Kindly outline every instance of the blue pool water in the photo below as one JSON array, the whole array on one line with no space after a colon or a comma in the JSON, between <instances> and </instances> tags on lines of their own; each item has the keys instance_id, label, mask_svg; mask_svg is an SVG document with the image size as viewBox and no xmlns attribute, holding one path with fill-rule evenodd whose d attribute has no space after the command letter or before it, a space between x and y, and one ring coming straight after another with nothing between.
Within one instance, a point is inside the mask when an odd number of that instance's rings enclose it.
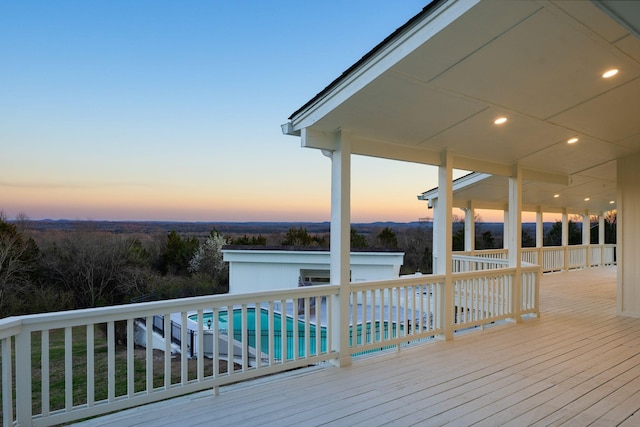
<instances>
[{"instance_id":1,"label":"blue pool water","mask_svg":"<svg viewBox=\"0 0 640 427\"><path fill-rule=\"evenodd\" d=\"M248 345L263 353L270 354L269 341L269 311L265 308L260 308L260 332L256 334L256 309L250 306L247 310L248 334ZM297 319L298 357L305 357L317 355L317 334L320 333L320 353L327 352L327 331L325 326L320 326L319 331L317 325L310 323L309 332L310 343L309 355L306 355L305 341L307 332L304 320ZM384 338L389 338L389 331L395 338L397 334L397 324L391 323L391 332L386 321L381 325L379 321L374 323L372 332L371 322L367 322L364 335L362 325L358 324L356 330L355 344L359 345L370 341L371 333L375 333L375 341L379 340L381 331ZM272 326L274 343L273 348L273 357L281 360L283 335L282 328L282 314L276 312L273 317ZM286 359L293 359L295 338L294 333L294 318L287 315L285 320L286 352ZM235 340L239 342L243 341L242 331L243 323L242 309L238 308L233 310L233 335ZM228 330L228 311L219 311L217 330ZM203 313L204 328L211 324L212 313ZM350 327L350 345L353 345L353 327ZM191 315L190 320L197 322L197 315ZM257 347L257 337L259 337L260 348Z\"/></svg>"},{"instance_id":2,"label":"blue pool water","mask_svg":"<svg viewBox=\"0 0 640 427\"><path fill-rule=\"evenodd\" d=\"M266 354L270 354L269 343L269 311L264 308L260 308L260 332L256 334L256 309L250 306L247 310L248 334L248 345L258 350L256 340L258 335L260 346L259 351ZM282 354L282 317L280 313L275 313L271 327L273 331L274 342L273 355L275 359L281 359ZM286 349L287 359L293 359L294 349L294 319L290 316L286 316ZM233 310L233 335L235 340L242 342L243 316L240 308ZM304 320L298 320L297 330L298 348L298 357L306 357L305 350L306 326ZM318 355L316 347L318 329L315 324L310 324L309 330L310 342L309 356ZM218 329L227 331L228 327L228 311L220 311L218 315ZM326 352L327 331L325 326L320 326L320 352ZM203 313L203 319L205 330L211 322L212 313ZM197 322L197 315L192 315L190 319Z\"/></svg>"}]
</instances>

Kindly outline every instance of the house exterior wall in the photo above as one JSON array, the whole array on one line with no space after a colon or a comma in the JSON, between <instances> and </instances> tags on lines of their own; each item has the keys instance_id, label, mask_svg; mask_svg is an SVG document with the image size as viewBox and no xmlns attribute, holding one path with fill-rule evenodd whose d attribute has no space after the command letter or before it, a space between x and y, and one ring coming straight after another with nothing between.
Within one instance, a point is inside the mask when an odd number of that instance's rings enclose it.
<instances>
[{"instance_id":1,"label":"house exterior wall","mask_svg":"<svg viewBox=\"0 0 640 427\"><path fill-rule=\"evenodd\" d=\"M224 260L229 263L229 293L240 293L297 288L301 270L320 270L329 272L330 266L330 251L297 251L275 250L233 250L223 250ZM400 268L403 262L404 253L395 252L357 252L351 254L351 282L394 279L399 277Z\"/></svg>"},{"instance_id":2,"label":"house exterior wall","mask_svg":"<svg viewBox=\"0 0 640 427\"><path fill-rule=\"evenodd\" d=\"M617 170L618 205L617 220L617 258L618 262L617 287L618 314L633 317L640 317L640 187L638 183L640 179L640 153L619 160Z\"/></svg>"}]
</instances>

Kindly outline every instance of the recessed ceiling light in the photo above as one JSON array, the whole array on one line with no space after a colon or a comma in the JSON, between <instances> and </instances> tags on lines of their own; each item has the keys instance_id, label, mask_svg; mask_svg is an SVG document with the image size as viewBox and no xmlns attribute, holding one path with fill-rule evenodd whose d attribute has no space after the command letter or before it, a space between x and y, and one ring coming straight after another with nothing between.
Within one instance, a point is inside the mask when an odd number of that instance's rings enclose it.
<instances>
[{"instance_id":1,"label":"recessed ceiling light","mask_svg":"<svg viewBox=\"0 0 640 427\"><path fill-rule=\"evenodd\" d=\"M591 198L587 197L583 200L585 201L589 201L590 199Z\"/></svg>"},{"instance_id":2,"label":"recessed ceiling light","mask_svg":"<svg viewBox=\"0 0 640 427\"><path fill-rule=\"evenodd\" d=\"M494 122L494 124L499 124L497 125L504 124L507 120L507 118L505 117L498 117Z\"/></svg>"},{"instance_id":3,"label":"recessed ceiling light","mask_svg":"<svg viewBox=\"0 0 640 427\"><path fill-rule=\"evenodd\" d=\"M568 145L569 144L573 144L577 142L578 142L579 139L576 137L574 137L567 140Z\"/></svg>"},{"instance_id":4,"label":"recessed ceiling light","mask_svg":"<svg viewBox=\"0 0 640 427\"><path fill-rule=\"evenodd\" d=\"M618 72L620 70L616 69L610 69L603 73L602 76L604 78L609 78L615 76Z\"/></svg>"},{"instance_id":5,"label":"recessed ceiling light","mask_svg":"<svg viewBox=\"0 0 640 427\"><path fill-rule=\"evenodd\" d=\"M553 198L554 196L554 198L558 198L561 196L558 194L554 194Z\"/></svg>"},{"instance_id":6,"label":"recessed ceiling light","mask_svg":"<svg viewBox=\"0 0 640 427\"><path fill-rule=\"evenodd\" d=\"M616 202L612 200L608 203L610 204L614 204Z\"/></svg>"}]
</instances>

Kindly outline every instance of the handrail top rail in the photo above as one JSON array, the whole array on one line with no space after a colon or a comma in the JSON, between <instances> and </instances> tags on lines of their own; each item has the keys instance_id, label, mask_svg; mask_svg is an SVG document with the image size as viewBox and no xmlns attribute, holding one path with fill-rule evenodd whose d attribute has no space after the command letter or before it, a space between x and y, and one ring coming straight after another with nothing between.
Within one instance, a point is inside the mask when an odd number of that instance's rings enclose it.
<instances>
[{"instance_id":1,"label":"handrail top rail","mask_svg":"<svg viewBox=\"0 0 640 427\"><path fill-rule=\"evenodd\" d=\"M454 253L452 257L453 259L458 260L470 261L486 263L503 264L505 265L508 264L508 260L497 258L490 258L478 256L470 255L457 255Z\"/></svg>"},{"instance_id":2,"label":"handrail top rail","mask_svg":"<svg viewBox=\"0 0 640 427\"><path fill-rule=\"evenodd\" d=\"M0 339L4 339L18 334L22 331L22 324L23 326L22 317L24 316L13 316L1 319L0 320Z\"/></svg>"},{"instance_id":3,"label":"handrail top rail","mask_svg":"<svg viewBox=\"0 0 640 427\"><path fill-rule=\"evenodd\" d=\"M359 282L351 282L350 286L352 290L363 290L367 288L376 288L388 286L393 287L411 286L423 284L444 283L445 279L445 275L439 274L415 274L413 275L408 275L393 279L363 281Z\"/></svg>"},{"instance_id":4,"label":"handrail top rail","mask_svg":"<svg viewBox=\"0 0 640 427\"><path fill-rule=\"evenodd\" d=\"M67 326L81 326L87 324L86 319L92 319L91 323L99 323L156 315L160 313L188 312L204 308L213 308L219 306L231 306L245 304L259 303L265 301L282 299L327 296L336 294L340 286L334 285L317 285L310 287L301 287L293 289L288 289L237 294L221 294L156 301L103 307L13 316L0 320L0 338L14 335L20 331L15 328L24 328L30 330L37 330L41 325L46 325L46 329L54 329ZM16 329L13 334L8 331Z\"/></svg>"}]
</instances>

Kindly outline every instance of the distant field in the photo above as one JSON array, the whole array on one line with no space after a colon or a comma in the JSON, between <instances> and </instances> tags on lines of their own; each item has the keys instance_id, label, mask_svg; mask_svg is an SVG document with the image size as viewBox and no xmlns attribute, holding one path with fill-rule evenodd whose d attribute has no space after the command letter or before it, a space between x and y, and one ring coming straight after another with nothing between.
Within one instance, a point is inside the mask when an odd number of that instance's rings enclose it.
<instances>
[{"instance_id":1,"label":"distant field","mask_svg":"<svg viewBox=\"0 0 640 427\"><path fill-rule=\"evenodd\" d=\"M303 227L310 233L330 233L330 222L174 222L152 221L100 221L78 220L33 220L28 222L30 228L35 231L54 231L91 230L118 233L134 233L149 234L166 233L174 230L179 233L192 234L208 234L214 227L223 234L260 234L285 233L291 228ZM375 222L377 223L356 224L352 225L360 232L369 232L379 230L388 226L395 230L419 227L431 228L431 223L424 222L397 223L393 222Z\"/></svg>"},{"instance_id":2,"label":"distant field","mask_svg":"<svg viewBox=\"0 0 640 427\"><path fill-rule=\"evenodd\" d=\"M86 230L128 234L145 234L149 235L164 234L174 230L179 233L204 237L214 228L224 235L238 236L247 235L275 235L280 233L284 234L291 228L304 228L311 234L327 234L331 231L329 222L181 222L159 221L103 221L81 220L30 220L29 225L30 230L42 232L51 231L63 231ZM390 222L374 222L372 223L353 223L353 227L358 232L365 235L377 235L384 227L390 227L397 233L419 228L431 231L432 227L432 222L410 222L406 223ZM503 233L503 224L498 222L484 222L476 224L477 230L490 231L494 237L500 238ZM533 235L535 231L535 223L523 223L523 230ZM546 222L544 226L545 232L552 226L553 222Z\"/></svg>"}]
</instances>

